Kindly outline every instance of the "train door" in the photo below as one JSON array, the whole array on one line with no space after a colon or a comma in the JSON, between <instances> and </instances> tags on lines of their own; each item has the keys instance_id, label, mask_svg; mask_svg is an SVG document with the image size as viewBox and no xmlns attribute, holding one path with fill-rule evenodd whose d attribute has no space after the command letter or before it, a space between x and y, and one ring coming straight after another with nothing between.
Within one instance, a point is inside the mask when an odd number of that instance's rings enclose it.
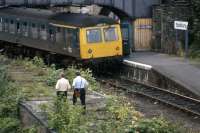
<instances>
[{"instance_id":1,"label":"train door","mask_svg":"<svg viewBox=\"0 0 200 133\"><path fill-rule=\"evenodd\" d=\"M78 36L78 31L77 29L73 29L67 28L69 29L65 29L65 36L66 40L65 44L66 42L65 47L67 49L68 53L75 55L73 56L78 56L80 51L79 51Z\"/></svg>"},{"instance_id":2,"label":"train door","mask_svg":"<svg viewBox=\"0 0 200 133\"><path fill-rule=\"evenodd\" d=\"M123 55L129 55L131 52L132 46L131 48L132 44L132 27L130 23L128 22L122 22L121 25L122 36L123 44Z\"/></svg>"}]
</instances>

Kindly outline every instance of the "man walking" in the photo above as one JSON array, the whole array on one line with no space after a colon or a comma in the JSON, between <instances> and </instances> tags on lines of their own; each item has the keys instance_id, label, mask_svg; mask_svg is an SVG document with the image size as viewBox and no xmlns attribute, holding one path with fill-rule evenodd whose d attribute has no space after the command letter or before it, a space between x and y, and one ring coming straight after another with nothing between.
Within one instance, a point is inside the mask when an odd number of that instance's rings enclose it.
<instances>
[{"instance_id":1,"label":"man walking","mask_svg":"<svg viewBox=\"0 0 200 133\"><path fill-rule=\"evenodd\" d=\"M82 77L81 76L80 72L76 72L76 77L73 81L73 84L72 85L74 89L73 100L73 104L75 105L77 101L77 97L80 95L81 104L85 107L83 108L86 109L85 98L86 92L85 90L89 84L88 83L86 79Z\"/></svg>"},{"instance_id":2,"label":"man walking","mask_svg":"<svg viewBox=\"0 0 200 133\"><path fill-rule=\"evenodd\" d=\"M63 71L60 75L60 78L57 82L56 86L57 96L63 99L64 97L67 98L67 92L70 88L71 90L71 87L68 80L64 78L64 74Z\"/></svg>"}]
</instances>

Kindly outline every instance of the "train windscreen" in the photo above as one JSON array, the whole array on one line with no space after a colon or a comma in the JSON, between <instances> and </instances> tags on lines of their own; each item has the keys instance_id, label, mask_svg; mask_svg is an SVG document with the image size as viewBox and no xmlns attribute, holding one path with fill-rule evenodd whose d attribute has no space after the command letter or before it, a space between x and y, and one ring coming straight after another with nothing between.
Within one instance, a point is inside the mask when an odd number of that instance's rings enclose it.
<instances>
[{"instance_id":1,"label":"train windscreen","mask_svg":"<svg viewBox=\"0 0 200 133\"><path fill-rule=\"evenodd\" d=\"M105 41L117 41L118 40L118 36L116 30L116 28L114 27L110 27L108 28L104 28L104 35Z\"/></svg>"},{"instance_id":2,"label":"train windscreen","mask_svg":"<svg viewBox=\"0 0 200 133\"><path fill-rule=\"evenodd\" d=\"M99 28L97 29L91 29L87 30L87 42L90 43L97 43L102 42L101 29Z\"/></svg>"}]
</instances>

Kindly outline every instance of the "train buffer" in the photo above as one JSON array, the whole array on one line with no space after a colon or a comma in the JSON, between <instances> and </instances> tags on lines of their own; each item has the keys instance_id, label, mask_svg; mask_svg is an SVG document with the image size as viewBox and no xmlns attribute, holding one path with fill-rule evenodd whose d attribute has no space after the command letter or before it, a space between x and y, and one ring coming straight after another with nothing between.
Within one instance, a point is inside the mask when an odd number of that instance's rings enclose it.
<instances>
[{"instance_id":1,"label":"train buffer","mask_svg":"<svg viewBox=\"0 0 200 133\"><path fill-rule=\"evenodd\" d=\"M181 86L182 86L189 91L192 92L198 96L200 96L200 63L198 64L183 58L170 56L165 54L150 52L134 52L136 53L132 53L130 56L125 58L124 60L124 64L129 64L134 67L136 67L142 69L152 69L155 71L156 71L162 75L166 76L168 78Z\"/></svg>"}]
</instances>

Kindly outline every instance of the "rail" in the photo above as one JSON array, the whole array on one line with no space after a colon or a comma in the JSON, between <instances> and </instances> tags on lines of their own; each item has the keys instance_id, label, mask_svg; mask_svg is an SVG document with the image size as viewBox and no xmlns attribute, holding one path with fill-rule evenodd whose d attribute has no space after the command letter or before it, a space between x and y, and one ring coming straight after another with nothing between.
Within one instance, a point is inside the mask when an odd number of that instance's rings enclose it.
<instances>
[{"instance_id":1,"label":"rail","mask_svg":"<svg viewBox=\"0 0 200 133\"><path fill-rule=\"evenodd\" d=\"M136 87L132 85L135 84L133 81L127 80L122 80L117 82L119 83L116 83L112 81L106 80L101 81L101 83L105 83L113 87L121 89L127 91L128 93L132 93L147 97L160 102L171 106L186 112L190 113L194 115L200 116L200 100L199 100L182 95L162 89L157 87L144 85L139 85L136 89Z\"/></svg>"}]
</instances>

